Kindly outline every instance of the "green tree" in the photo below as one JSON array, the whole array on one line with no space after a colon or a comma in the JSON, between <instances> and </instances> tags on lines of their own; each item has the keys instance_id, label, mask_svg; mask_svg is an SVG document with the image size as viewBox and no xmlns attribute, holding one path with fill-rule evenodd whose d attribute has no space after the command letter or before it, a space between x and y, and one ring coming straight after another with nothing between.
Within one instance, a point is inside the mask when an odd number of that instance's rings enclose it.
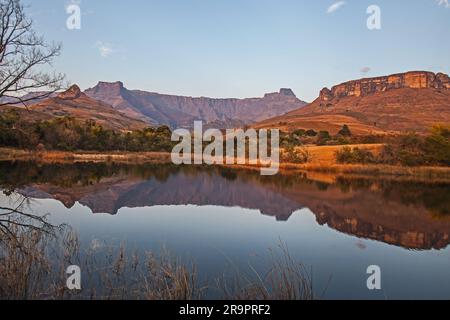
<instances>
[{"instance_id":1,"label":"green tree","mask_svg":"<svg viewBox=\"0 0 450 320\"><path fill-rule=\"evenodd\" d=\"M344 124L342 128L338 133L340 135L346 137L352 136L352 134L348 126L349 125Z\"/></svg>"},{"instance_id":2,"label":"green tree","mask_svg":"<svg viewBox=\"0 0 450 320\"><path fill-rule=\"evenodd\" d=\"M331 137L328 131L320 131L317 136L317 145L325 145L329 140L330 142Z\"/></svg>"},{"instance_id":3,"label":"green tree","mask_svg":"<svg viewBox=\"0 0 450 320\"><path fill-rule=\"evenodd\" d=\"M450 165L450 126L437 125L432 128L431 135L426 138L424 143L423 148L425 155L429 162L433 163L437 163L446 165Z\"/></svg>"}]
</instances>

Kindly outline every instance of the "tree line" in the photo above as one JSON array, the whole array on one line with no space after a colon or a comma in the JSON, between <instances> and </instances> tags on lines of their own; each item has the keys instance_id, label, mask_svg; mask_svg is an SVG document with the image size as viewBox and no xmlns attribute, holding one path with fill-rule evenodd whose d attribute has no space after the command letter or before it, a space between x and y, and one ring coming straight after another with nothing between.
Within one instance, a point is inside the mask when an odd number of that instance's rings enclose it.
<instances>
[{"instance_id":1,"label":"tree line","mask_svg":"<svg viewBox=\"0 0 450 320\"><path fill-rule=\"evenodd\" d=\"M80 121L72 117L65 117L48 120L28 121L24 121L18 111L13 109L10 109L0 114L0 146L18 148L32 150L55 150L72 151L76 150L97 151L171 151L174 145L171 139L171 132L170 128L166 126L162 126L155 128L150 127L141 130L127 131L117 131L105 128L92 120Z\"/></svg>"}]
</instances>

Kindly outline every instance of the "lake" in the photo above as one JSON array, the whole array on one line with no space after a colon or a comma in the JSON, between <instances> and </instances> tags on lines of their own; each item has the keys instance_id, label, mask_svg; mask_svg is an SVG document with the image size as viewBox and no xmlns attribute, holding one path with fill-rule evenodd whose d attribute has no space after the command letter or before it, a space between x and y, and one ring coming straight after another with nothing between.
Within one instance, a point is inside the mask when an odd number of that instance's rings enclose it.
<instances>
[{"instance_id":1,"label":"lake","mask_svg":"<svg viewBox=\"0 0 450 320\"><path fill-rule=\"evenodd\" d=\"M290 255L310 270L315 292L324 299L450 299L450 184L355 177L331 177L324 174L282 173L272 177L259 175L259 171L201 166L99 164L89 163L67 164L39 164L31 162L0 162L0 206L10 207L25 197L29 199L26 210L38 214L49 214L50 221L55 224L66 223L77 232L83 247L99 247L106 245L116 248L125 243L127 247L142 251L158 250L163 246L179 258L194 261L202 278L207 279L219 276L228 268L249 268L264 273L268 266L267 256L271 249L283 242L289 250ZM369 276L366 271L369 265L378 265L381 269L382 290L368 290L366 283Z\"/></svg>"}]
</instances>

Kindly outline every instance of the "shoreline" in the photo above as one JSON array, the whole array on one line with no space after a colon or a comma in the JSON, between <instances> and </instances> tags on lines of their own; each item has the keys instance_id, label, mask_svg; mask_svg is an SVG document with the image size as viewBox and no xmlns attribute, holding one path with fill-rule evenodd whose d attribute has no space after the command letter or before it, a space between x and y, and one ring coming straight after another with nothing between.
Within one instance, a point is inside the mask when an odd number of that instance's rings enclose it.
<instances>
[{"instance_id":1,"label":"shoreline","mask_svg":"<svg viewBox=\"0 0 450 320\"><path fill-rule=\"evenodd\" d=\"M29 151L21 149L5 148L0 148L0 161L33 161L45 163L62 163L85 162L107 162L128 163L132 162L141 163L166 163L171 162L170 153L166 152L108 152L86 151L47 151L41 152Z\"/></svg>"},{"instance_id":2,"label":"shoreline","mask_svg":"<svg viewBox=\"0 0 450 320\"><path fill-rule=\"evenodd\" d=\"M426 167L425 166L417 167L396 166L388 165L339 164L330 162L319 161L305 164L287 163L280 163L280 172L287 173L295 173L295 172L318 175L337 176L346 175L369 177L398 178L425 181L435 181L450 182L450 167L440 167L436 166ZM166 152L111 152L77 151L72 152L62 151L50 151L38 152L19 149L7 148L0 148L0 161L33 161L46 164L59 163L77 163L84 162L105 163L110 162L128 164L130 163L141 164L151 163L156 164L161 164L172 163L170 153ZM223 164L222 167L254 170L258 170L262 167L258 165L242 165L238 164L232 165Z\"/></svg>"}]
</instances>

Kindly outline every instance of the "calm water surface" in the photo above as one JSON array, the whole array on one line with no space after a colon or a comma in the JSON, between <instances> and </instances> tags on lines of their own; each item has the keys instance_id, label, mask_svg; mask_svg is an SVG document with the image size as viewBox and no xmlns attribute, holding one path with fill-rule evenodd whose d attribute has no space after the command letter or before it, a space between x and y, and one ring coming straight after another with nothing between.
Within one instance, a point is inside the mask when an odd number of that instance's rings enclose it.
<instances>
[{"instance_id":1,"label":"calm water surface","mask_svg":"<svg viewBox=\"0 0 450 320\"><path fill-rule=\"evenodd\" d=\"M325 176L306 176L302 174L261 177L258 172L204 167L177 167L170 165L136 165L94 164L40 165L32 163L14 163L2 162L0 166L0 206L12 205L24 196L31 199L28 210L37 213L49 213L52 223L66 223L77 231L84 247L107 244L118 247L121 243L138 250L159 250L163 245L178 256L196 261L199 273L206 278L220 276L227 267L253 267L262 273L268 267L268 248L275 248L280 241L286 243L292 256L312 270L315 291L330 299L450 298L450 184L346 178L331 179ZM368 265L380 265L382 272L382 291L369 291L366 286Z\"/></svg>"}]
</instances>

